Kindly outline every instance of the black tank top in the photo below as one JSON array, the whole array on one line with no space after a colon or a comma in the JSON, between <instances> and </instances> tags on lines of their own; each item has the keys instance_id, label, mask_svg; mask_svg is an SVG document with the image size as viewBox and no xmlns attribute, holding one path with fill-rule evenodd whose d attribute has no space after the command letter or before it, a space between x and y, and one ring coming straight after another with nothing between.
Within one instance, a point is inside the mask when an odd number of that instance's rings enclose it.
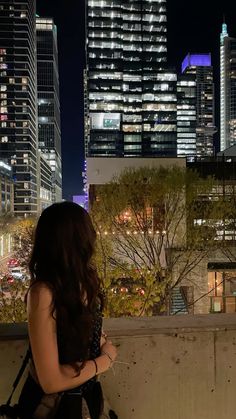
<instances>
[{"instance_id":1,"label":"black tank top","mask_svg":"<svg viewBox=\"0 0 236 419\"><path fill-rule=\"evenodd\" d=\"M93 359L99 356L101 352L100 349L100 343L102 328L102 316L100 304L95 311L93 316L92 331L92 337L90 342L89 353L89 359ZM97 377L93 377L85 383L73 389L66 391L67 394L75 394L82 395L92 387L96 381ZM60 360L64 358L63 354L64 352L64 342L60 338L60 334L58 334L58 344L59 358ZM70 354L70 350L66 357L66 362L61 363L73 363L75 360L75 349L71 347L71 357ZM78 357L75 361L84 361Z\"/></svg>"}]
</instances>

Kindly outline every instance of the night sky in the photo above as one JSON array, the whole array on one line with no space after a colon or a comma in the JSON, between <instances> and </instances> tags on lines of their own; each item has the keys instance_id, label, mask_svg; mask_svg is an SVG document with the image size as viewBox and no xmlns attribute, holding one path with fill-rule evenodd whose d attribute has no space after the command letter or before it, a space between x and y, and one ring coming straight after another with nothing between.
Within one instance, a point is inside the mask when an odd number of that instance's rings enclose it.
<instances>
[{"instance_id":1,"label":"night sky","mask_svg":"<svg viewBox=\"0 0 236 419\"><path fill-rule=\"evenodd\" d=\"M80 194L83 188L81 173L83 169L84 154L83 143L83 71L85 60L84 24L85 20L84 0L37 0L37 13L41 16L53 17L58 28L60 86L62 137L63 185L63 197L70 200L73 195ZM168 14L168 50L169 64L180 69L181 62L188 52L211 52L214 66L216 89L216 110L218 114L219 102L219 35L224 14L227 23L229 35L236 37L236 0L224 0L218 7L216 0L199 0L194 2L189 0L167 0ZM218 116L216 121L218 125Z\"/></svg>"}]
</instances>

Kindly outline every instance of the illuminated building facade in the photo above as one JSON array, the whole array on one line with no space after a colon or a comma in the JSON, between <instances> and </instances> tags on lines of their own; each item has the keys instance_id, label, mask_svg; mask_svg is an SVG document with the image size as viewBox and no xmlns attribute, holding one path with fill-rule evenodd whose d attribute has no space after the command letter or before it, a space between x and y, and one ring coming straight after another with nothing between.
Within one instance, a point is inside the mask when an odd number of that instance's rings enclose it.
<instances>
[{"instance_id":1,"label":"illuminated building facade","mask_svg":"<svg viewBox=\"0 0 236 419\"><path fill-rule=\"evenodd\" d=\"M8 164L1 160L0 161L0 214L2 215L8 213L13 213L14 209L14 184L12 174L12 168Z\"/></svg>"},{"instance_id":2,"label":"illuminated building facade","mask_svg":"<svg viewBox=\"0 0 236 419\"><path fill-rule=\"evenodd\" d=\"M73 198L73 202L79 205L87 210L88 210L88 200L87 195L74 195Z\"/></svg>"},{"instance_id":3,"label":"illuminated building facade","mask_svg":"<svg viewBox=\"0 0 236 419\"><path fill-rule=\"evenodd\" d=\"M38 210L40 214L46 207L47 207L53 203L53 197L54 187L52 179L52 172L51 167L48 161L40 151L38 153L38 172L39 182L38 203Z\"/></svg>"},{"instance_id":4,"label":"illuminated building facade","mask_svg":"<svg viewBox=\"0 0 236 419\"><path fill-rule=\"evenodd\" d=\"M51 167L52 173L53 195L52 194L53 203L62 200L62 179L61 156L61 141L60 118L59 86L58 63L57 36L57 29L52 18L44 18L36 17L37 43L37 60L38 114L38 127L39 149Z\"/></svg>"},{"instance_id":5,"label":"illuminated building facade","mask_svg":"<svg viewBox=\"0 0 236 419\"><path fill-rule=\"evenodd\" d=\"M35 19L35 0L0 0L0 121L0 157L6 161L13 168L14 190L14 211L16 215L25 216L37 213L37 144L37 119L36 96L36 57L35 50L36 42Z\"/></svg>"},{"instance_id":6,"label":"illuminated building facade","mask_svg":"<svg viewBox=\"0 0 236 419\"><path fill-rule=\"evenodd\" d=\"M87 41L86 45L87 53L87 63L85 75L85 145L86 155L92 157L127 157L176 156L176 73L166 67L167 55L167 31L166 0L144 0L140 1L120 0L87 0L86 9Z\"/></svg>"},{"instance_id":7,"label":"illuminated building facade","mask_svg":"<svg viewBox=\"0 0 236 419\"><path fill-rule=\"evenodd\" d=\"M214 153L214 146L213 141L216 130L215 125L214 98L213 68L211 62L211 54L188 54L185 58L182 64L182 73L178 80L177 87L178 102L177 111L177 123L178 127L177 131L178 153L179 156L195 156L199 158L207 156L212 156Z\"/></svg>"},{"instance_id":8,"label":"illuminated building facade","mask_svg":"<svg viewBox=\"0 0 236 419\"><path fill-rule=\"evenodd\" d=\"M222 26L222 30L220 38L220 146L221 152L231 146L236 144L236 38L229 37L227 30L227 26L224 22Z\"/></svg>"},{"instance_id":9,"label":"illuminated building facade","mask_svg":"<svg viewBox=\"0 0 236 419\"><path fill-rule=\"evenodd\" d=\"M182 74L178 76L177 87L177 156L186 156L191 157L196 156L196 80L194 75Z\"/></svg>"}]
</instances>

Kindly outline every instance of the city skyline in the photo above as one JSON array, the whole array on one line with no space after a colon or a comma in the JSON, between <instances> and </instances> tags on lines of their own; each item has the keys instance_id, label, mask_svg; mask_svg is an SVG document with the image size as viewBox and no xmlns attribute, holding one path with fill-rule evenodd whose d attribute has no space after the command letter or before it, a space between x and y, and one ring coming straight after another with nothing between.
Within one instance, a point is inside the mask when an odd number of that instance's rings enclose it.
<instances>
[{"instance_id":1,"label":"city skyline","mask_svg":"<svg viewBox=\"0 0 236 419\"><path fill-rule=\"evenodd\" d=\"M84 151L83 144L83 88L84 50L84 2L78 4L73 0L69 9L65 4L58 5L55 1L47 3L37 0L37 10L40 15L53 17L58 27L59 45L59 62L61 86L62 118L62 144L63 166L63 180L64 198L70 198L74 194L80 193L83 186L81 174L83 170ZM236 37L236 31L234 27L234 14L236 19L236 7L232 1L227 0L212 11L212 5L200 0L196 6L185 0L177 2L170 0L167 3L168 45L168 64L175 67L179 72L182 61L188 52L193 53L211 52L216 84L216 111L217 115L216 124L218 128L218 145L219 143L219 82L219 51L221 27L224 13L230 35Z\"/></svg>"}]
</instances>

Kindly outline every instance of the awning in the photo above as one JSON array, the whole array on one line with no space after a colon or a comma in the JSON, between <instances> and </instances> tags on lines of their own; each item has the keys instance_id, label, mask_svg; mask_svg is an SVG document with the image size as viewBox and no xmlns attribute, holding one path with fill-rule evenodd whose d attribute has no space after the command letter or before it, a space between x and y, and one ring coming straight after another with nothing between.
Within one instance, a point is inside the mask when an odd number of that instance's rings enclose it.
<instances>
[{"instance_id":1,"label":"awning","mask_svg":"<svg viewBox=\"0 0 236 419\"><path fill-rule=\"evenodd\" d=\"M209 262L207 266L208 271L236 271L236 262Z\"/></svg>"}]
</instances>

